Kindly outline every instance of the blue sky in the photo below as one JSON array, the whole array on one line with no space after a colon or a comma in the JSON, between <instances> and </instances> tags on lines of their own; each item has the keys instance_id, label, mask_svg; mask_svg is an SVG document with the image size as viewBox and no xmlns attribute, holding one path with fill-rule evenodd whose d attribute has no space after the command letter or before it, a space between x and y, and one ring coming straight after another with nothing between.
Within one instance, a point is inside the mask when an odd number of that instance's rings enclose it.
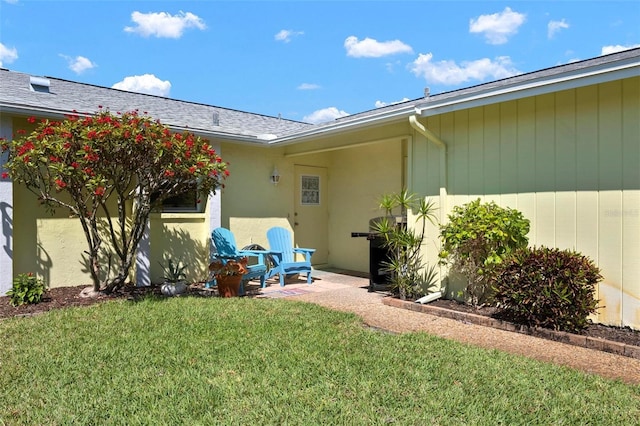
<instances>
[{"instance_id":1,"label":"blue sky","mask_svg":"<svg viewBox=\"0 0 640 426\"><path fill-rule=\"evenodd\" d=\"M338 1L56 1L0 0L0 65L11 70L151 94L302 121L319 122L397 102L422 97L426 88L435 94L640 46L640 1Z\"/></svg>"}]
</instances>

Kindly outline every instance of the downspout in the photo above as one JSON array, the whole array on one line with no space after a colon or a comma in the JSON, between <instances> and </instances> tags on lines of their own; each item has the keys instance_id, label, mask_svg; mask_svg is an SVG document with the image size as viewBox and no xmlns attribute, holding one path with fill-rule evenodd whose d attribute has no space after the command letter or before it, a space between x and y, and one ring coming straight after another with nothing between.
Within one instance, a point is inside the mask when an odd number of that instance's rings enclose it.
<instances>
[{"instance_id":1,"label":"downspout","mask_svg":"<svg viewBox=\"0 0 640 426\"><path fill-rule=\"evenodd\" d=\"M447 145L437 136L419 122L417 116L419 112L416 108L416 114L409 116L409 122L412 128L422 135L440 148L440 188L439 192L440 202L440 223L444 223L446 218L447 204ZM442 291L440 290L416 300L417 303L424 304L438 299L443 296Z\"/></svg>"},{"instance_id":2,"label":"downspout","mask_svg":"<svg viewBox=\"0 0 640 426\"><path fill-rule=\"evenodd\" d=\"M416 131L426 137L430 141L437 145L440 149L440 189L439 193L440 199L440 221L442 224L446 220L447 194L447 145L437 136L429 130L417 120L417 114L409 116L409 123Z\"/></svg>"}]
</instances>

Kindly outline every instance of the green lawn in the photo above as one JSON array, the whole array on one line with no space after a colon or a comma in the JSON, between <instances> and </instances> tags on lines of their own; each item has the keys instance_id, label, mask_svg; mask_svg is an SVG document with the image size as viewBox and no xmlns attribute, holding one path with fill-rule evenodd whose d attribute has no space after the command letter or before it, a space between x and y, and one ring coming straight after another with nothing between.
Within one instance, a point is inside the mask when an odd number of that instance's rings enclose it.
<instances>
[{"instance_id":1,"label":"green lawn","mask_svg":"<svg viewBox=\"0 0 640 426\"><path fill-rule=\"evenodd\" d=\"M283 300L236 298L185 298L147 299L141 302L109 302L86 308L59 310L41 316L0 321L0 425L112 424L187 425L233 424L242 425L270 424L277 425L345 424L354 425L392 424L407 425L636 425L640 416L640 388L507 354L475 348L422 333L395 335L364 328L357 316L328 310L318 306Z\"/></svg>"}]
</instances>

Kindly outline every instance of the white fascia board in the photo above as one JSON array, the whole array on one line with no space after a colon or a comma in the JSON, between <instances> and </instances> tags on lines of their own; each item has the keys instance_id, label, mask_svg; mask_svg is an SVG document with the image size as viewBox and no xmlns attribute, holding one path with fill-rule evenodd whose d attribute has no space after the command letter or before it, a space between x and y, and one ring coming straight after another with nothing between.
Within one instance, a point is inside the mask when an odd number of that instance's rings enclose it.
<instances>
[{"instance_id":1,"label":"white fascia board","mask_svg":"<svg viewBox=\"0 0 640 426\"><path fill-rule=\"evenodd\" d=\"M274 145L281 146L293 144L317 137L319 135L328 135L342 132L346 130L355 130L368 127L372 124L383 124L392 121L396 121L404 119L410 115L415 113L415 102L410 105L405 107L375 114L368 115L360 119L348 120L317 127L270 141L268 145Z\"/></svg>"},{"instance_id":2,"label":"white fascia board","mask_svg":"<svg viewBox=\"0 0 640 426\"><path fill-rule=\"evenodd\" d=\"M0 113L4 113L13 115L26 117L33 116L43 117L53 119L63 119L68 115L73 114L84 117L92 114L74 112L34 107L3 103L0 103ZM178 126L166 124L170 129L177 132L188 131L205 138L211 139L215 138L230 141L256 145L268 145L268 141L260 138L259 136L249 135L243 135L223 132L219 132L183 126Z\"/></svg>"},{"instance_id":3,"label":"white fascia board","mask_svg":"<svg viewBox=\"0 0 640 426\"><path fill-rule=\"evenodd\" d=\"M591 73L580 70L570 73L527 81L523 83L473 93L468 95L432 102L426 100L416 106L416 113L423 117L432 116L450 112L504 102L572 89L634 77L640 76L640 63L636 62L612 68L591 70Z\"/></svg>"}]
</instances>

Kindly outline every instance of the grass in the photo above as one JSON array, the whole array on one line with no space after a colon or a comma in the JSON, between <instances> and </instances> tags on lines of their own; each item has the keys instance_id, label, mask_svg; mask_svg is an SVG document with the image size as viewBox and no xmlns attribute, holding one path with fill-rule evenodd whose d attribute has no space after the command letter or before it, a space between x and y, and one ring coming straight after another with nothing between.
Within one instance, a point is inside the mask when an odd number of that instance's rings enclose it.
<instances>
[{"instance_id":1,"label":"grass","mask_svg":"<svg viewBox=\"0 0 640 426\"><path fill-rule=\"evenodd\" d=\"M364 328L357 316L328 310L315 305L279 300L186 298L148 299L138 302L107 302L90 307L54 311L41 316L0 321L0 425L41 424L142 424L165 425L255 424L294 425L329 424L474 425L606 425L635 424L640 416L640 386L633 386L504 353L484 350L420 333L395 335Z\"/></svg>"}]
</instances>

